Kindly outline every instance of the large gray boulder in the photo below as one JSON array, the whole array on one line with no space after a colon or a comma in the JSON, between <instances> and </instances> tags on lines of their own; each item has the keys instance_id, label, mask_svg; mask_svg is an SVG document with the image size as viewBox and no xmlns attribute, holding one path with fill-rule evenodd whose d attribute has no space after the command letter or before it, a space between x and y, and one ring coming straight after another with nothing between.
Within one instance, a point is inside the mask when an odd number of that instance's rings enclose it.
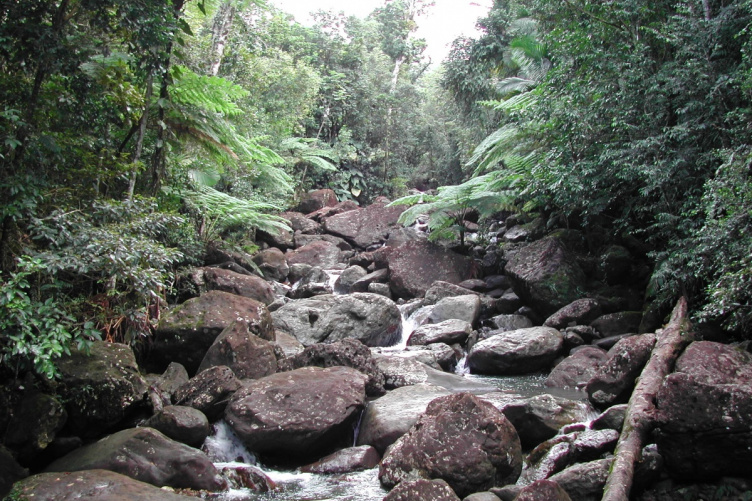
<instances>
[{"instance_id":1,"label":"large gray boulder","mask_svg":"<svg viewBox=\"0 0 752 501\"><path fill-rule=\"evenodd\" d=\"M250 450L271 456L286 456L288 460L291 453L301 460L312 457L319 457L339 447L352 444L353 426L365 404L367 377L358 371L348 367L335 367L323 369L316 367L305 367L293 371L275 374L262 379L244 381L243 387L233 395L225 413L225 419L234 431Z\"/></svg>"},{"instance_id":2,"label":"large gray boulder","mask_svg":"<svg viewBox=\"0 0 752 501\"><path fill-rule=\"evenodd\" d=\"M198 450L170 439L156 430L146 427L123 430L72 452L50 464L46 469L47 472L71 472L85 470L103 469L113 471L159 487L166 486L199 490L217 491L226 488L226 483L207 456Z\"/></svg>"},{"instance_id":3,"label":"large gray boulder","mask_svg":"<svg viewBox=\"0 0 752 501\"><path fill-rule=\"evenodd\" d=\"M77 434L83 437L97 437L104 433L125 419L143 403L148 387L146 382L140 374L133 352L127 345L97 341L92 344L89 353L73 349L69 355L64 355L56 362L61 375L60 385L62 398L66 405L68 417L68 426Z\"/></svg>"},{"instance_id":4,"label":"large gray boulder","mask_svg":"<svg viewBox=\"0 0 752 501\"><path fill-rule=\"evenodd\" d=\"M281 282L286 280L289 273L289 266L283 252L279 249L275 247L260 251L253 257L253 261L259 268L267 279Z\"/></svg>"},{"instance_id":5,"label":"large gray boulder","mask_svg":"<svg viewBox=\"0 0 752 501\"><path fill-rule=\"evenodd\" d=\"M455 319L466 321L472 325L476 324L481 312L481 300L478 295L471 294L444 298L437 302L432 309L429 318L432 323L439 323L446 320Z\"/></svg>"},{"instance_id":6,"label":"large gray boulder","mask_svg":"<svg viewBox=\"0 0 752 501\"><path fill-rule=\"evenodd\" d=\"M408 346L417 346L426 345L434 343L445 343L450 345L455 343L464 344L468 337L472 331L472 324L466 320L450 319L434 324L426 324L415 329L409 337L407 342Z\"/></svg>"},{"instance_id":7,"label":"large gray boulder","mask_svg":"<svg viewBox=\"0 0 752 501\"><path fill-rule=\"evenodd\" d=\"M211 427L205 414L198 410L190 407L182 406L165 406L163 410L149 418L143 425L154 429L162 433L169 438L196 448L200 447L211 431Z\"/></svg>"},{"instance_id":8,"label":"large gray boulder","mask_svg":"<svg viewBox=\"0 0 752 501\"><path fill-rule=\"evenodd\" d=\"M274 341L274 331L271 316L265 305L255 300L220 291L211 291L199 297L189 300L164 314L156 329L154 341L151 345L145 364L149 372L161 372L172 362L181 363L190 374L195 374L208 349L223 330L239 321L247 323L251 332L263 339L270 341Z\"/></svg>"},{"instance_id":9,"label":"large gray boulder","mask_svg":"<svg viewBox=\"0 0 752 501\"><path fill-rule=\"evenodd\" d=\"M274 326L296 337L303 345L308 346L317 343L331 343L350 338L357 339L367 346L388 346L398 341L401 331L401 315L395 303L387 298L376 294L366 293L358 293L344 296L332 295L323 295L291 302L273 312Z\"/></svg>"},{"instance_id":10,"label":"large gray boulder","mask_svg":"<svg viewBox=\"0 0 752 501\"><path fill-rule=\"evenodd\" d=\"M665 378L656 399L659 422L657 438L658 448L672 474L682 479L701 480L714 480L726 476L748 477L752 467L752 355L742 349L710 341L699 341L691 344L677 361L674 373Z\"/></svg>"},{"instance_id":11,"label":"large gray boulder","mask_svg":"<svg viewBox=\"0 0 752 501\"><path fill-rule=\"evenodd\" d=\"M455 284L466 280L472 276L473 268L473 263L470 258L455 253L433 243L421 240L409 242L399 247L392 249L387 258L390 275L390 287L395 296L404 298L423 297L431 286L437 281L443 281Z\"/></svg>"},{"instance_id":12,"label":"large gray boulder","mask_svg":"<svg viewBox=\"0 0 752 501\"><path fill-rule=\"evenodd\" d=\"M402 206L387 207L382 204L376 203L365 208L336 215L326 218L323 224L323 228L327 232L343 238L359 248L365 249L372 245L385 242L391 230L397 227L399 217L404 210Z\"/></svg>"},{"instance_id":13,"label":"large gray boulder","mask_svg":"<svg viewBox=\"0 0 752 501\"><path fill-rule=\"evenodd\" d=\"M598 501L602 498L605 485L613 461L613 457L608 459L600 459L585 463L578 463L548 478L564 489L572 500L583 501Z\"/></svg>"},{"instance_id":14,"label":"large gray boulder","mask_svg":"<svg viewBox=\"0 0 752 501\"><path fill-rule=\"evenodd\" d=\"M222 332L209 347L198 368L199 373L209 368L217 366L228 366L239 379L257 379L275 373L277 369L277 362L273 344L261 338L250 332L248 324L242 321L237 321Z\"/></svg>"},{"instance_id":15,"label":"large gray boulder","mask_svg":"<svg viewBox=\"0 0 752 501\"><path fill-rule=\"evenodd\" d=\"M636 380L649 358L656 341L655 334L645 334L637 336L632 336L621 339L608 351L608 358L598 369L595 374L588 382L585 388L593 405L603 408L616 404L627 402L634 388Z\"/></svg>"},{"instance_id":16,"label":"large gray boulder","mask_svg":"<svg viewBox=\"0 0 752 501\"><path fill-rule=\"evenodd\" d=\"M213 290L221 291L253 299L267 305L271 304L274 300L274 293L270 284L263 279L255 275L237 273L233 271L220 268L198 268L192 274L193 282L198 285L202 292Z\"/></svg>"},{"instance_id":17,"label":"large gray boulder","mask_svg":"<svg viewBox=\"0 0 752 501\"><path fill-rule=\"evenodd\" d=\"M522 466L521 446L516 431L503 414L490 404L472 395L462 393L435 399L411 430L397 441L387 452L380 465L379 478L383 486L392 487L403 480L426 479L444 479L460 497L513 482L519 477Z\"/></svg>"},{"instance_id":18,"label":"large gray boulder","mask_svg":"<svg viewBox=\"0 0 752 501\"><path fill-rule=\"evenodd\" d=\"M523 301L534 308L537 312L545 316L551 315L561 308L582 297L586 289L586 277L575 258L557 237L548 237L521 248L505 266L506 275L511 279L514 290Z\"/></svg>"},{"instance_id":19,"label":"large gray boulder","mask_svg":"<svg viewBox=\"0 0 752 501\"><path fill-rule=\"evenodd\" d=\"M326 207L332 207L337 205L337 198L335 192L330 189L321 189L305 193L298 204L297 209L304 214L308 214L322 209Z\"/></svg>"},{"instance_id":20,"label":"large gray boulder","mask_svg":"<svg viewBox=\"0 0 752 501\"><path fill-rule=\"evenodd\" d=\"M229 396L240 388L240 382L228 366L215 366L202 371L179 388L175 393L174 400L176 404L193 408L202 412L212 421L218 419L224 411Z\"/></svg>"},{"instance_id":21,"label":"large gray boulder","mask_svg":"<svg viewBox=\"0 0 752 501\"><path fill-rule=\"evenodd\" d=\"M506 375L531 373L548 368L560 353L563 346L563 336L558 330L548 327L534 327L530 328L501 332L475 344L468 354L467 363L472 373Z\"/></svg>"},{"instance_id":22,"label":"large gray boulder","mask_svg":"<svg viewBox=\"0 0 752 501\"><path fill-rule=\"evenodd\" d=\"M414 357L407 357L396 354L381 353L374 356L379 369L384 373L386 389L391 389L425 383L442 387L453 392L466 392L481 393L495 390L492 385L478 381L471 380L462 376L446 372L429 366Z\"/></svg>"},{"instance_id":23,"label":"large gray boulder","mask_svg":"<svg viewBox=\"0 0 752 501\"><path fill-rule=\"evenodd\" d=\"M596 299L588 298L585 298L576 300L560 309L547 318L543 325L559 329L577 325L586 325L602 315L602 309L600 304Z\"/></svg>"},{"instance_id":24,"label":"large gray boulder","mask_svg":"<svg viewBox=\"0 0 752 501\"><path fill-rule=\"evenodd\" d=\"M337 451L309 465L303 466L300 470L307 473L334 474L340 474L374 468L378 465L381 457L375 448L370 446L360 446L356 447L351 447Z\"/></svg>"},{"instance_id":25,"label":"large gray boulder","mask_svg":"<svg viewBox=\"0 0 752 501\"><path fill-rule=\"evenodd\" d=\"M552 369L544 384L549 387L581 390L596 373L600 367L605 363L608 358L607 352L600 348L593 346L582 346L560 362Z\"/></svg>"},{"instance_id":26,"label":"large gray boulder","mask_svg":"<svg viewBox=\"0 0 752 501\"><path fill-rule=\"evenodd\" d=\"M16 483L7 499L33 499L37 501L77 501L84 499L95 501L127 500L132 501L188 501L197 499L192 496L184 496L155 486L151 484L133 479L125 475L101 469L79 471L71 474L50 473L41 473Z\"/></svg>"},{"instance_id":27,"label":"large gray boulder","mask_svg":"<svg viewBox=\"0 0 752 501\"><path fill-rule=\"evenodd\" d=\"M343 258L341 250L333 243L323 240L316 240L292 251L288 251L286 257L287 261L290 266L297 264L306 264L323 268L331 268L335 267L341 263Z\"/></svg>"},{"instance_id":28,"label":"large gray boulder","mask_svg":"<svg viewBox=\"0 0 752 501\"><path fill-rule=\"evenodd\" d=\"M449 395L450 391L442 387L422 383L398 388L389 392L384 396L369 403L361 420L357 445L371 445L383 454L389 445L393 444L396 440L409 431L426 409L429 403L438 397Z\"/></svg>"}]
</instances>

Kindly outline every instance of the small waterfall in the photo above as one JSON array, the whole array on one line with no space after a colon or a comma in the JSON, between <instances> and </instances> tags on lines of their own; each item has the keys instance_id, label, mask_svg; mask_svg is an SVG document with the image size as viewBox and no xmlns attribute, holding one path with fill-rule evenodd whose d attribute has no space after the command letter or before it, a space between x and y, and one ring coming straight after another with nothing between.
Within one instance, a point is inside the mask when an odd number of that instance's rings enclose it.
<instances>
[{"instance_id":1,"label":"small waterfall","mask_svg":"<svg viewBox=\"0 0 752 501\"><path fill-rule=\"evenodd\" d=\"M332 270L324 270L327 275L329 276L328 285L333 292L333 294L339 294L335 290L335 283L339 278L344 270L330 269Z\"/></svg>"},{"instance_id":2,"label":"small waterfall","mask_svg":"<svg viewBox=\"0 0 752 501\"><path fill-rule=\"evenodd\" d=\"M212 462L219 463L230 463L237 462L255 465L258 462L256 456L245 447L241 441L224 420L220 420L213 425L213 434L208 437L203 444L202 449L209 457Z\"/></svg>"},{"instance_id":3,"label":"small waterfall","mask_svg":"<svg viewBox=\"0 0 752 501\"><path fill-rule=\"evenodd\" d=\"M396 344L384 349L387 351L401 351L405 350L409 337L416 328L424 323L434 306L419 306L419 301L413 301L399 306L402 318L401 333L401 338Z\"/></svg>"},{"instance_id":4,"label":"small waterfall","mask_svg":"<svg viewBox=\"0 0 752 501\"><path fill-rule=\"evenodd\" d=\"M467 364L467 353L464 353L462 357L458 362L454 372L458 375L465 375L470 373L469 367L468 369Z\"/></svg>"}]
</instances>

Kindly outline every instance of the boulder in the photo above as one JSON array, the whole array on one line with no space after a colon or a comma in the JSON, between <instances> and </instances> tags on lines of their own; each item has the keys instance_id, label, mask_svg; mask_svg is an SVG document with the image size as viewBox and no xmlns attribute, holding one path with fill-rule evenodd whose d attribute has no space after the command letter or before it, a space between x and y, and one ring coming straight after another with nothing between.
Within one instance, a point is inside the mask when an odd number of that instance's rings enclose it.
<instances>
[{"instance_id":1,"label":"boulder","mask_svg":"<svg viewBox=\"0 0 752 501\"><path fill-rule=\"evenodd\" d=\"M572 466L550 477L549 480L555 482L567 492L571 499L579 501L600 501L603 495L603 490L614 458L608 459L601 459L585 463L580 463Z\"/></svg>"},{"instance_id":2,"label":"boulder","mask_svg":"<svg viewBox=\"0 0 752 501\"><path fill-rule=\"evenodd\" d=\"M335 267L343 261L342 252L335 244L322 240L317 240L287 253L286 258L289 265L302 264L307 264L313 266L317 266L325 269Z\"/></svg>"},{"instance_id":3,"label":"boulder","mask_svg":"<svg viewBox=\"0 0 752 501\"><path fill-rule=\"evenodd\" d=\"M380 283L374 282L369 284L367 292L380 295L388 298L393 300L393 296L390 289L389 285L385 283Z\"/></svg>"},{"instance_id":4,"label":"boulder","mask_svg":"<svg viewBox=\"0 0 752 501\"><path fill-rule=\"evenodd\" d=\"M294 233L299 233L313 235L321 232L321 225L314 220L309 218L303 213L292 211L280 213L280 216L288 221L290 226Z\"/></svg>"},{"instance_id":5,"label":"boulder","mask_svg":"<svg viewBox=\"0 0 752 501\"><path fill-rule=\"evenodd\" d=\"M443 501L460 501L460 500L449 485L443 480L439 479L435 480L419 479L415 480L406 480L398 484L384 499L384 501L414 501L418 500Z\"/></svg>"},{"instance_id":6,"label":"boulder","mask_svg":"<svg viewBox=\"0 0 752 501\"><path fill-rule=\"evenodd\" d=\"M403 206L387 207L382 204L375 203L367 207L355 211L351 211L329 217L324 220L323 227L326 232L339 236L361 249L365 249L373 245L385 242L390 231L397 226L399 217L405 209Z\"/></svg>"},{"instance_id":7,"label":"boulder","mask_svg":"<svg viewBox=\"0 0 752 501\"><path fill-rule=\"evenodd\" d=\"M132 350L125 345L100 341L95 341L91 346L88 354L73 348L69 355L63 355L56 363L61 375L60 384L60 394L64 402L68 416L68 426L74 433L84 437L100 436L132 414L144 401L148 387L146 381L141 376Z\"/></svg>"},{"instance_id":8,"label":"boulder","mask_svg":"<svg viewBox=\"0 0 752 501\"><path fill-rule=\"evenodd\" d=\"M492 317L489 322L494 328L494 332L501 332L522 329L533 327L533 322L527 317L523 315L513 314L503 314Z\"/></svg>"},{"instance_id":9,"label":"boulder","mask_svg":"<svg viewBox=\"0 0 752 501\"><path fill-rule=\"evenodd\" d=\"M512 394L494 392L479 396L498 408L516 428L523 446L527 449L531 448L554 436L566 425L588 421L593 412L592 406L580 400L574 400L547 394L542 394L527 398Z\"/></svg>"},{"instance_id":10,"label":"boulder","mask_svg":"<svg viewBox=\"0 0 752 501\"><path fill-rule=\"evenodd\" d=\"M608 352L608 358L600 367L588 382L585 388L592 404L600 408L604 408L615 404L626 403L631 395L636 380L649 358L656 341L655 334L646 334L637 336L632 336L619 340Z\"/></svg>"},{"instance_id":11,"label":"boulder","mask_svg":"<svg viewBox=\"0 0 752 501\"><path fill-rule=\"evenodd\" d=\"M455 343L464 344L468 337L472 331L472 326L470 322L464 320L454 319L450 319L434 324L429 324L418 327L412 333L408 339L407 346L415 346L426 345L434 343L445 343L450 345Z\"/></svg>"},{"instance_id":12,"label":"boulder","mask_svg":"<svg viewBox=\"0 0 752 501\"><path fill-rule=\"evenodd\" d=\"M500 498L491 492L487 491L485 492L474 493L464 498L462 501L500 501Z\"/></svg>"},{"instance_id":13,"label":"boulder","mask_svg":"<svg viewBox=\"0 0 752 501\"><path fill-rule=\"evenodd\" d=\"M470 394L461 393L434 399L415 425L386 452L379 469L379 479L384 486L391 487L404 480L437 478L445 480L460 497L516 481L522 469L522 458L519 438L513 426L495 407Z\"/></svg>"},{"instance_id":14,"label":"boulder","mask_svg":"<svg viewBox=\"0 0 752 501\"><path fill-rule=\"evenodd\" d=\"M6 429L3 439L4 444L16 452L18 460L28 466L34 459L52 443L58 433L66 423L67 415L63 404L56 398L50 395L32 391L25 394L20 402L13 410L10 422Z\"/></svg>"},{"instance_id":15,"label":"boulder","mask_svg":"<svg viewBox=\"0 0 752 501\"><path fill-rule=\"evenodd\" d=\"M162 411L149 418L144 424L144 426L155 429L171 439L196 448L199 448L211 431L211 427L205 414L198 410L190 407L182 406L165 406Z\"/></svg>"},{"instance_id":16,"label":"boulder","mask_svg":"<svg viewBox=\"0 0 752 501\"><path fill-rule=\"evenodd\" d=\"M443 298L434 305L429 316L429 320L433 323L439 323L446 320L455 319L466 321L472 325L476 324L480 315L481 309L481 301L478 295L466 295Z\"/></svg>"},{"instance_id":17,"label":"boulder","mask_svg":"<svg viewBox=\"0 0 752 501\"><path fill-rule=\"evenodd\" d=\"M149 390L154 392L161 400L164 405L169 405L172 401L175 393L179 387L188 382L189 376L185 368L179 363L171 362L162 375L147 375L147 380L149 384Z\"/></svg>"},{"instance_id":18,"label":"boulder","mask_svg":"<svg viewBox=\"0 0 752 501\"><path fill-rule=\"evenodd\" d=\"M359 446L343 449L327 456L316 462L300 468L300 471L307 473L332 474L338 474L374 468L378 465L381 457L375 448L370 446Z\"/></svg>"},{"instance_id":19,"label":"boulder","mask_svg":"<svg viewBox=\"0 0 752 501\"><path fill-rule=\"evenodd\" d=\"M372 293L356 293L344 296L332 295L324 295L292 302L275 311L272 315L276 327L289 333L306 346L322 342L331 343L349 338L358 339L367 346L388 346L398 341L401 333L401 315L395 303L387 298Z\"/></svg>"},{"instance_id":20,"label":"boulder","mask_svg":"<svg viewBox=\"0 0 752 501\"><path fill-rule=\"evenodd\" d=\"M628 404L619 404L610 407L593 420L591 424L591 428L596 430L609 429L620 431L622 430L628 406Z\"/></svg>"},{"instance_id":21,"label":"boulder","mask_svg":"<svg viewBox=\"0 0 752 501\"><path fill-rule=\"evenodd\" d=\"M677 361L674 373L665 378L656 399L659 424L657 438L658 448L672 474L681 479L702 480L715 480L724 476L748 477L752 463L752 354L735 347L708 341L699 341L691 344Z\"/></svg>"},{"instance_id":22,"label":"boulder","mask_svg":"<svg viewBox=\"0 0 752 501\"><path fill-rule=\"evenodd\" d=\"M155 331L155 337L145 361L146 368L152 372L162 372L171 361L181 363L190 374L195 374L205 354L220 333L238 321L243 321L247 323L251 332L263 339L270 341L274 341L274 332L271 316L265 305L255 300L220 291L211 291L199 297L189 300L164 314Z\"/></svg>"},{"instance_id":23,"label":"boulder","mask_svg":"<svg viewBox=\"0 0 752 501\"><path fill-rule=\"evenodd\" d=\"M257 379L275 373L277 369L277 361L272 343L262 339L250 332L248 324L242 321L237 321L225 329L215 340L207 351L198 368L199 373L212 367L219 366L228 366L238 379Z\"/></svg>"},{"instance_id":24,"label":"boulder","mask_svg":"<svg viewBox=\"0 0 752 501\"><path fill-rule=\"evenodd\" d=\"M346 444L352 444L353 426L365 404L365 388L367 377L355 369L344 367L334 367L323 369L316 367L304 367L293 371L275 374L262 379L244 381L242 388L233 395L225 413L225 420L249 449L259 453L277 457L292 454L298 459L320 456Z\"/></svg>"},{"instance_id":25,"label":"boulder","mask_svg":"<svg viewBox=\"0 0 752 501\"><path fill-rule=\"evenodd\" d=\"M294 234L295 248L299 248L309 244L315 241L326 241L337 246L341 251L352 251L353 247L345 240L339 237L327 234L318 234L314 235L302 233L298 231Z\"/></svg>"},{"instance_id":26,"label":"boulder","mask_svg":"<svg viewBox=\"0 0 752 501\"><path fill-rule=\"evenodd\" d=\"M194 281L204 284L201 288L207 291L212 290L221 291L253 299L267 305L274 301L274 293L272 287L263 279L257 276L248 274L240 274L232 271L219 268L199 268L193 273Z\"/></svg>"},{"instance_id":27,"label":"boulder","mask_svg":"<svg viewBox=\"0 0 752 501\"><path fill-rule=\"evenodd\" d=\"M297 209L304 214L309 214L327 207L332 207L337 205L337 197L333 190L329 189L321 189L305 193L298 204Z\"/></svg>"},{"instance_id":28,"label":"boulder","mask_svg":"<svg viewBox=\"0 0 752 501\"><path fill-rule=\"evenodd\" d=\"M411 357L406 357L393 354L383 354L375 354L376 363L385 376L385 388L392 389L424 383L440 386L454 392L484 392L493 391L494 387L488 384L478 381L474 381L458 375L444 372L431 367Z\"/></svg>"},{"instance_id":29,"label":"boulder","mask_svg":"<svg viewBox=\"0 0 752 501\"><path fill-rule=\"evenodd\" d=\"M351 285L350 292L367 292L372 284L387 282L389 274L387 268L382 268L361 277Z\"/></svg>"},{"instance_id":30,"label":"boulder","mask_svg":"<svg viewBox=\"0 0 752 501\"><path fill-rule=\"evenodd\" d=\"M288 333L282 330L277 330L276 335L275 348L282 353L279 358L283 357L292 357L304 351L305 347L298 340Z\"/></svg>"},{"instance_id":31,"label":"boulder","mask_svg":"<svg viewBox=\"0 0 752 501\"><path fill-rule=\"evenodd\" d=\"M625 334L638 332L642 318L642 312L637 311L625 312L621 312L605 314L597 318L590 323L590 326L597 330L603 338Z\"/></svg>"},{"instance_id":32,"label":"boulder","mask_svg":"<svg viewBox=\"0 0 752 501\"><path fill-rule=\"evenodd\" d=\"M428 305L433 305L445 298L468 295L476 295L480 296L480 294L459 285L439 280L439 281L434 282L426 292L423 300L423 304Z\"/></svg>"},{"instance_id":33,"label":"boulder","mask_svg":"<svg viewBox=\"0 0 752 501\"><path fill-rule=\"evenodd\" d=\"M50 464L45 471L50 472L68 472L101 469L113 471L159 487L166 486L199 490L218 491L226 488L226 483L207 456L195 449L172 440L152 428L143 427L123 430L74 451Z\"/></svg>"},{"instance_id":34,"label":"boulder","mask_svg":"<svg viewBox=\"0 0 752 501\"><path fill-rule=\"evenodd\" d=\"M559 354L563 344L563 336L558 330L547 327L534 327L512 331L501 332L475 344L468 354L467 363L472 373L505 375L530 373L548 368Z\"/></svg>"},{"instance_id":35,"label":"boulder","mask_svg":"<svg viewBox=\"0 0 752 501\"><path fill-rule=\"evenodd\" d=\"M225 366L215 366L201 372L177 390L174 398L175 404L194 408L200 411L213 421L219 418L224 410L230 395L240 388L240 383L230 368Z\"/></svg>"},{"instance_id":36,"label":"boulder","mask_svg":"<svg viewBox=\"0 0 752 501\"><path fill-rule=\"evenodd\" d=\"M253 257L253 261L259 268L267 279L282 282L286 280L288 276L290 268L284 254L279 248L273 247L260 251Z\"/></svg>"},{"instance_id":37,"label":"boulder","mask_svg":"<svg viewBox=\"0 0 752 501\"><path fill-rule=\"evenodd\" d=\"M4 497L11 491L13 484L29 476L29 471L18 464L18 463L9 450L0 444L0 499L21 499L20 497L14 498L8 498Z\"/></svg>"},{"instance_id":38,"label":"boulder","mask_svg":"<svg viewBox=\"0 0 752 501\"><path fill-rule=\"evenodd\" d=\"M593 346L583 346L575 351L569 356L557 364L551 371L544 384L548 387L552 387L581 390L597 372L601 365L605 363L608 358L607 352L600 348Z\"/></svg>"},{"instance_id":39,"label":"boulder","mask_svg":"<svg viewBox=\"0 0 752 501\"><path fill-rule=\"evenodd\" d=\"M473 270L473 263L470 258L455 253L433 243L423 240L410 242L391 251L387 257L390 279L390 287L395 296L404 298L423 297L436 280L456 284L471 277Z\"/></svg>"},{"instance_id":40,"label":"boulder","mask_svg":"<svg viewBox=\"0 0 752 501\"><path fill-rule=\"evenodd\" d=\"M353 265L346 268L335 282L334 287L334 292L341 294L346 294L350 292L353 285L360 279L369 274L362 266ZM359 291L352 291L355 292L366 292L366 290L361 290Z\"/></svg>"},{"instance_id":41,"label":"boulder","mask_svg":"<svg viewBox=\"0 0 752 501\"><path fill-rule=\"evenodd\" d=\"M234 461L230 463L224 463L218 466L218 471L227 479L231 489L240 489L249 490L253 493L267 493L278 489L276 483L259 467L249 464ZM232 498L232 494L228 493L224 496L220 496L220 499L227 496ZM251 494L251 498L256 497Z\"/></svg>"},{"instance_id":42,"label":"boulder","mask_svg":"<svg viewBox=\"0 0 752 501\"><path fill-rule=\"evenodd\" d=\"M330 344L317 343L306 348L300 353L280 361L279 366L280 372L293 370L309 366L315 366L325 368L329 367L342 366L354 368L368 377L366 392L368 396L379 396L385 393L384 385L385 381L384 375L378 367L372 356L371 351L359 341L354 339L347 339Z\"/></svg>"},{"instance_id":43,"label":"boulder","mask_svg":"<svg viewBox=\"0 0 752 501\"><path fill-rule=\"evenodd\" d=\"M319 222L323 222L327 218L339 214L360 209L360 207L358 203L352 200L346 200L331 206L327 206L307 214L308 217Z\"/></svg>"},{"instance_id":44,"label":"boulder","mask_svg":"<svg viewBox=\"0 0 752 501\"><path fill-rule=\"evenodd\" d=\"M588 298L585 298L576 300L560 309L554 313L545 320L544 325L555 328L560 329L577 325L586 325L602 315L602 310L600 304L596 299Z\"/></svg>"},{"instance_id":45,"label":"boulder","mask_svg":"<svg viewBox=\"0 0 752 501\"><path fill-rule=\"evenodd\" d=\"M132 501L194 501L196 497L180 495L174 492L156 487L151 484L135 480L127 476L107 470L97 469L80 471L69 473L41 473L28 478L15 484L7 499L33 499L37 501L77 501L84 499L95 501L127 500Z\"/></svg>"},{"instance_id":46,"label":"boulder","mask_svg":"<svg viewBox=\"0 0 752 501\"><path fill-rule=\"evenodd\" d=\"M515 501L571 501L572 498L568 495L566 491L555 482L548 480L539 480L523 488L515 498Z\"/></svg>"},{"instance_id":47,"label":"boulder","mask_svg":"<svg viewBox=\"0 0 752 501\"><path fill-rule=\"evenodd\" d=\"M387 448L408 431L425 411L429 403L440 396L445 396L451 393L445 388L428 384L420 383L415 385L401 387L389 392L384 396L370 402L361 418L360 431L357 441L357 445L372 445L379 453L383 454Z\"/></svg>"},{"instance_id":48,"label":"boulder","mask_svg":"<svg viewBox=\"0 0 752 501\"><path fill-rule=\"evenodd\" d=\"M521 248L505 266L505 272L512 282L514 290L521 299L543 315L548 316L570 303L581 298L585 290L585 275L574 257L557 237L548 237Z\"/></svg>"}]
</instances>

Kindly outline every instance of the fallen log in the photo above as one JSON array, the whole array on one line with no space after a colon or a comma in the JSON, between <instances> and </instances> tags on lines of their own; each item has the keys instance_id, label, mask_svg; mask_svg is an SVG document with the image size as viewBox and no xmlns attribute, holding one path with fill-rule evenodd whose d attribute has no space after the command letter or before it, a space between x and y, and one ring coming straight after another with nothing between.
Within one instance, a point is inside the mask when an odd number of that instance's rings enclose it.
<instances>
[{"instance_id":1,"label":"fallen log","mask_svg":"<svg viewBox=\"0 0 752 501\"><path fill-rule=\"evenodd\" d=\"M682 297L673 310L670 321L658 336L650 358L643 370L629 401L625 419L615 452L615 457L604 490L602 501L628 501L633 481L635 465L640 456L645 441L654 426L655 398L663 380L673 369L676 359L692 338L687 312L688 307L686 298Z\"/></svg>"}]
</instances>

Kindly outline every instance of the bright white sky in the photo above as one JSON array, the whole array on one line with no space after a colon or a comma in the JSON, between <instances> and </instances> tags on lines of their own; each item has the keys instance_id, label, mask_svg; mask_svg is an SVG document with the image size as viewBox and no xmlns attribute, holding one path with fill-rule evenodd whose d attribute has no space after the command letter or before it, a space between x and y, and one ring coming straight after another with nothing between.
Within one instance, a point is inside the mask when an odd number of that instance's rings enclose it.
<instances>
[{"instance_id":1,"label":"bright white sky","mask_svg":"<svg viewBox=\"0 0 752 501\"><path fill-rule=\"evenodd\" d=\"M428 45L426 52L432 59L432 63L439 63L447 54L452 41L462 35L474 37L478 35L475 25L478 18L483 17L488 13L493 0L435 0L435 4L427 14L417 19L419 28L416 34L417 38L425 38ZM303 24L312 24L308 13L320 10L343 11L347 14L364 18L376 8L384 5L384 0L271 0L272 3L281 9L294 15L296 20Z\"/></svg>"}]
</instances>

